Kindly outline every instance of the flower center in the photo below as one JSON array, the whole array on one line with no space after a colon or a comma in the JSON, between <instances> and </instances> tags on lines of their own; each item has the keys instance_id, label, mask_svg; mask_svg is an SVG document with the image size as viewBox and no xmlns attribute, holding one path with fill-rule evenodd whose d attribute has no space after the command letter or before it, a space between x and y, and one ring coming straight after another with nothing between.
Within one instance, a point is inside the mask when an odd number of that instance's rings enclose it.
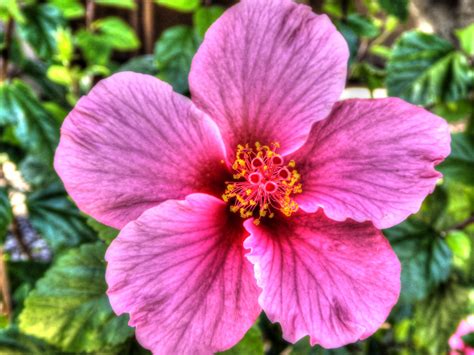
<instances>
[{"instance_id":1,"label":"flower center","mask_svg":"<svg viewBox=\"0 0 474 355\"><path fill-rule=\"evenodd\" d=\"M252 217L256 213L257 217L254 222L258 226L261 218L267 216L272 219L275 210L281 211L284 215L289 216L298 210L298 205L290 196L302 192L299 173L295 170L295 162L291 159L286 165L283 158L275 152L280 144L274 143L269 146L263 145L257 142L254 149L248 145L238 145L235 160L232 167L236 173L232 176L236 181L226 183L226 191L222 196L223 200L227 202L233 199L233 204L230 208L232 212L239 212L242 218Z\"/></svg>"}]
</instances>

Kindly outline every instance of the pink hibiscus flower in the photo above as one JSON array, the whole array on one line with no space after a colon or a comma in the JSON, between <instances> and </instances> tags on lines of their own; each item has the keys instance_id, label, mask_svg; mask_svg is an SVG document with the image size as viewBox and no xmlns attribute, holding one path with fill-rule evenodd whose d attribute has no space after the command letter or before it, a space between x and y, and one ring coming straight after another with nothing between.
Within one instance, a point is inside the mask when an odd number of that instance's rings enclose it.
<instances>
[{"instance_id":1,"label":"pink hibiscus flower","mask_svg":"<svg viewBox=\"0 0 474 355\"><path fill-rule=\"evenodd\" d=\"M70 195L82 210L108 226L123 229L106 252L109 303L117 314L128 313L139 343L158 354L209 353L233 347L253 324L263 309L271 321L281 323L284 338L292 343L309 334L311 343L333 348L371 336L384 321L398 298L400 287L400 263L379 229L393 226L417 211L441 175L433 168L448 155L450 138L446 121L399 99L337 101L344 87L349 48L326 15L314 15L308 7L286 0L245 0L226 11L209 30L194 59L189 77L192 101L172 91L169 85L151 76L122 72L100 82L77 105L64 121L54 164Z\"/></svg>"},{"instance_id":2,"label":"pink hibiscus flower","mask_svg":"<svg viewBox=\"0 0 474 355\"><path fill-rule=\"evenodd\" d=\"M474 315L471 315L465 319L461 321L455 333L450 337L449 341L449 345L451 349L450 355L461 355L459 354L468 355L474 355L474 348L470 346L463 341L462 337L470 334L474 334Z\"/></svg>"}]
</instances>

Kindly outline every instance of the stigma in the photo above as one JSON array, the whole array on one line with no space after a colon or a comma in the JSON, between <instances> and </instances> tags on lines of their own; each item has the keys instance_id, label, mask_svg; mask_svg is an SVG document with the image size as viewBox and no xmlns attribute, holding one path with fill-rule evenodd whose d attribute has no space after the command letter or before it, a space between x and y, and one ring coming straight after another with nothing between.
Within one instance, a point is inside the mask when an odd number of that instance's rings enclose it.
<instances>
[{"instance_id":1,"label":"stigma","mask_svg":"<svg viewBox=\"0 0 474 355\"><path fill-rule=\"evenodd\" d=\"M291 160L287 162L276 152L279 147L279 143L273 143L268 146L257 142L253 148L249 144L237 146L236 156L232 166L234 173L233 177L235 181L226 182L226 189L222 197L225 202L231 202L230 210L235 213L239 213L242 218L256 217L254 223L258 225L262 217L274 218L275 211L279 211L288 217L298 210L298 204L292 199L293 195L303 192L300 180L300 175L295 168L295 162Z\"/></svg>"}]
</instances>

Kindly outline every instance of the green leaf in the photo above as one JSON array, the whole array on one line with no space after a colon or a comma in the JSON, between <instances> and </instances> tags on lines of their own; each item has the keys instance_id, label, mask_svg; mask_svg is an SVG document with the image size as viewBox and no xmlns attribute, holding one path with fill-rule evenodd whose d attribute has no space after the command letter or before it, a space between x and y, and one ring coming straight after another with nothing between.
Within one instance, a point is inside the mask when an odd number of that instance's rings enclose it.
<instances>
[{"instance_id":1,"label":"green leaf","mask_svg":"<svg viewBox=\"0 0 474 355\"><path fill-rule=\"evenodd\" d=\"M2 107L2 113L0 117L7 116L15 118L14 133L21 146L40 159L48 163L52 162L54 153L59 139L59 124L53 120L45 109L41 105L34 93L26 84L19 80L15 80L4 89L9 91L7 105Z\"/></svg>"},{"instance_id":2,"label":"green leaf","mask_svg":"<svg viewBox=\"0 0 474 355\"><path fill-rule=\"evenodd\" d=\"M188 76L192 59L199 45L199 40L192 27L185 26L176 26L166 29L157 42L155 49L155 56L160 73L159 76L162 80L166 81L172 85L175 91L182 93L188 92Z\"/></svg>"},{"instance_id":3,"label":"green leaf","mask_svg":"<svg viewBox=\"0 0 474 355\"><path fill-rule=\"evenodd\" d=\"M40 61L34 60L26 60L21 66L23 74L33 81L38 85L38 91L42 98L46 100L53 100L67 108L67 104L65 98L67 89L65 87L55 83L51 82L47 77L47 72L48 66L44 63Z\"/></svg>"},{"instance_id":4,"label":"green leaf","mask_svg":"<svg viewBox=\"0 0 474 355\"><path fill-rule=\"evenodd\" d=\"M469 84L467 58L455 50L454 47L447 41L434 35L426 34L419 32L413 31L404 33L394 46L387 68L388 73L387 86L389 96L397 96L416 104L427 105L442 101L456 101L466 97Z\"/></svg>"},{"instance_id":5,"label":"green leaf","mask_svg":"<svg viewBox=\"0 0 474 355\"><path fill-rule=\"evenodd\" d=\"M98 237L102 240L107 244L111 244L112 240L116 238L119 232L120 231L110 227L102 224L91 217L87 217L87 224L97 233Z\"/></svg>"},{"instance_id":6,"label":"green leaf","mask_svg":"<svg viewBox=\"0 0 474 355\"><path fill-rule=\"evenodd\" d=\"M91 66L105 66L109 65L110 57L113 49L120 51L127 51L137 49L140 44L139 40L133 30L129 25L119 18L113 17L107 17L94 22L92 26L93 32L81 28L76 34L77 45L81 50L86 62Z\"/></svg>"},{"instance_id":7,"label":"green leaf","mask_svg":"<svg viewBox=\"0 0 474 355\"><path fill-rule=\"evenodd\" d=\"M317 345L312 347L309 342L309 337L305 337L293 345L290 354L293 355L342 355L361 354L364 352L360 351L352 351L345 347L341 347L336 349L325 349ZM354 345L357 347L357 344Z\"/></svg>"},{"instance_id":8,"label":"green leaf","mask_svg":"<svg viewBox=\"0 0 474 355\"><path fill-rule=\"evenodd\" d=\"M12 102L14 99L11 94L9 85L6 81L4 82L0 82L0 127L15 122L15 117L11 108L14 107L14 103Z\"/></svg>"},{"instance_id":9,"label":"green leaf","mask_svg":"<svg viewBox=\"0 0 474 355\"><path fill-rule=\"evenodd\" d=\"M467 99L462 99L462 100L451 102L440 102L434 106L433 111L436 114L444 118L450 122L454 122L470 117L474 109L472 102Z\"/></svg>"},{"instance_id":10,"label":"green leaf","mask_svg":"<svg viewBox=\"0 0 474 355\"><path fill-rule=\"evenodd\" d=\"M61 106L55 102L50 101L48 102L42 102L43 106L45 109L51 116L56 122L61 123L63 122L69 111L68 109Z\"/></svg>"},{"instance_id":11,"label":"green leaf","mask_svg":"<svg viewBox=\"0 0 474 355\"><path fill-rule=\"evenodd\" d=\"M58 258L56 262L38 282L34 291L30 293L25 302L25 307L19 318L20 329L27 334L35 336L68 352L88 352L99 351L122 344L133 334L133 329L127 326L128 319L124 316L118 317L112 312L106 293L107 286L104 279L105 269L104 257L105 247L102 243L84 245L77 249L73 249Z\"/></svg>"},{"instance_id":12,"label":"green leaf","mask_svg":"<svg viewBox=\"0 0 474 355\"><path fill-rule=\"evenodd\" d=\"M346 22L349 27L360 37L371 38L378 36L380 32L377 26L368 18L363 16L356 13L348 15Z\"/></svg>"},{"instance_id":13,"label":"green leaf","mask_svg":"<svg viewBox=\"0 0 474 355\"><path fill-rule=\"evenodd\" d=\"M47 4L40 4L38 5L31 5L24 8L24 13L27 21L19 26L21 34L30 44L33 49L40 58L47 60L52 58L56 49L56 30L63 25L63 21L60 10L54 6Z\"/></svg>"},{"instance_id":14,"label":"green leaf","mask_svg":"<svg viewBox=\"0 0 474 355\"><path fill-rule=\"evenodd\" d=\"M389 14L393 15L400 19L400 20L405 21L408 17L409 11L408 13L409 0L379 0L379 3L382 8Z\"/></svg>"},{"instance_id":15,"label":"green leaf","mask_svg":"<svg viewBox=\"0 0 474 355\"><path fill-rule=\"evenodd\" d=\"M9 20L8 16L11 16L16 22L23 23L25 20L18 2L18 0L5 0L1 2L0 3L0 20L2 20L5 24Z\"/></svg>"},{"instance_id":16,"label":"green leaf","mask_svg":"<svg viewBox=\"0 0 474 355\"><path fill-rule=\"evenodd\" d=\"M474 135L463 133L459 133L451 135L451 154L443 163L438 166L438 170L442 172L446 179L464 183L470 185L474 185Z\"/></svg>"},{"instance_id":17,"label":"green leaf","mask_svg":"<svg viewBox=\"0 0 474 355\"><path fill-rule=\"evenodd\" d=\"M50 80L61 85L68 86L72 85L73 81L73 78L71 73L68 68L65 67L60 65L51 65L48 69L47 75Z\"/></svg>"},{"instance_id":18,"label":"green leaf","mask_svg":"<svg viewBox=\"0 0 474 355\"><path fill-rule=\"evenodd\" d=\"M27 284L33 288L34 285L38 279L42 277L49 266L48 263L33 261L11 261L11 259L8 263L8 271L10 279L10 286L12 290L15 290L22 286L22 285Z\"/></svg>"},{"instance_id":19,"label":"green leaf","mask_svg":"<svg viewBox=\"0 0 474 355\"><path fill-rule=\"evenodd\" d=\"M134 9L136 6L134 0L95 0L95 3L99 5L106 6L123 8L128 9Z\"/></svg>"},{"instance_id":20,"label":"green leaf","mask_svg":"<svg viewBox=\"0 0 474 355\"><path fill-rule=\"evenodd\" d=\"M378 88L384 87L384 80L386 75L385 71L376 67L369 63L365 62L358 62L353 65L352 69L351 78L355 78L362 83L366 83L367 87L371 92Z\"/></svg>"},{"instance_id":21,"label":"green leaf","mask_svg":"<svg viewBox=\"0 0 474 355\"><path fill-rule=\"evenodd\" d=\"M119 67L116 72L126 71L130 71L147 74L151 75L155 75L159 72L155 60L154 55L150 54L151 55L147 55L137 56L132 58L128 61Z\"/></svg>"},{"instance_id":22,"label":"green leaf","mask_svg":"<svg viewBox=\"0 0 474 355\"><path fill-rule=\"evenodd\" d=\"M392 51L391 48L383 45L379 45L375 44L370 47L369 50L371 54L378 56L384 59L389 59L391 55Z\"/></svg>"},{"instance_id":23,"label":"green leaf","mask_svg":"<svg viewBox=\"0 0 474 355\"><path fill-rule=\"evenodd\" d=\"M68 29L59 28L56 34L56 44L57 42L55 58L61 63L66 66L71 62L73 58L74 50L73 38L70 30Z\"/></svg>"},{"instance_id":24,"label":"green leaf","mask_svg":"<svg viewBox=\"0 0 474 355\"><path fill-rule=\"evenodd\" d=\"M98 30L100 38L106 42L114 49L121 51L126 51L133 50L138 48L140 44L139 40L132 28L129 25L119 18L115 17L108 17L95 21L93 24L94 29Z\"/></svg>"},{"instance_id":25,"label":"green leaf","mask_svg":"<svg viewBox=\"0 0 474 355\"><path fill-rule=\"evenodd\" d=\"M56 349L40 340L30 336L23 334L15 327L11 327L11 328L0 330L0 354L10 355L43 354L48 354L49 355L57 353Z\"/></svg>"},{"instance_id":26,"label":"green leaf","mask_svg":"<svg viewBox=\"0 0 474 355\"><path fill-rule=\"evenodd\" d=\"M466 27L455 31L456 37L458 38L461 48L464 52L470 56L474 56L474 23Z\"/></svg>"},{"instance_id":27,"label":"green leaf","mask_svg":"<svg viewBox=\"0 0 474 355\"><path fill-rule=\"evenodd\" d=\"M350 56L349 61L349 65L353 64L356 58L359 46L359 39L355 31L346 23L341 21L337 21L336 24L337 29L340 31L347 43L348 44Z\"/></svg>"},{"instance_id":28,"label":"green leaf","mask_svg":"<svg viewBox=\"0 0 474 355\"><path fill-rule=\"evenodd\" d=\"M421 354L430 354L435 355L447 353L448 347L448 339L455 331L461 319L467 316L469 309L469 290L450 282L450 283L440 285L436 291L431 294L429 298L417 305L414 317L413 338L416 346Z\"/></svg>"},{"instance_id":29,"label":"green leaf","mask_svg":"<svg viewBox=\"0 0 474 355\"><path fill-rule=\"evenodd\" d=\"M232 348L226 351L218 353L224 355L244 355L251 354L253 355L264 354L264 346L262 334L258 326L254 325L255 326L251 327L242 340L236 345Z\"/></svg>"},{"instance_id":30,"label":"green leaf","mask_svg":"<svg viewBox=\"0 0 474 355\"><path fill-rule=\"evenodd\" d=\"M337 21L336 24L338 29L342 34L346 40L348 44L350 52L350 65L355 61L359 46L359 38L373 38L377 36L380 32L378 27L368 18L363 16L356 13L353 13L343 20Z\"/></svg>"},{"instance_id":31,"label":"green leaf","mask_svg":"<svg viewBox=\"0 0 474 355\"><path fill-rule=\"evenodd\" d=\"M439 284L447 279L450 275L452 260L452 254L450 248L442 238L428 225L412 218L397 226L383 231L388 238L402 265L402 272L401 276L402 286L400 301L406 303L410 303L424 298Z\"/></svg>"},{"instance_id":32,"label":"green leaf","mask_svg":"<svg viewBox=\"0 0 474 355\"><path fill-rule=\"evenodd\" d=\"M90 32L84 29L80 29L76 34L76 39L78 47L80 48L83 56L89 66L96 65L108 65L112 51L112 48L110 44L106 39L99 35Z\"/></svg>"},{"instance_id":33,"label":"green leaf","mask_svg":"<svg viewBox=\"0 0 474 355\"><path fill-rule=\"evenodd\" d=\"M58 8L66 19L75 19L80 18L84 16L85 12L84 6L82 4L79 0L49 0L49 3L53 5Z\"/></svg>"},{"instance_id":34,"label":"green leaf","mask_svg":"<svg viewBox=\"0 0 474 355\"><path fill-rule=\"evenodd\" d=\"M465 345L469 345L467 346L474 348L474 332L471 332L461 337Z\"/></svg>"},{"instance_id":35,"label":"green leaf","mask_svg":"<svg viewBox=\"0 0 474 355\"><path fill-rule=\"evenodd\" d=\"M32 261L12 261L10 260L7 266L10 283L10 291L12 295L12 300L14 305L13 310L13 320L15 321L23 308L24 301L31 290L33 289L36 282L42 276L49 266L48 263Z\"/></svg>"},{"instance_id":36,"label":"green leaf","mask_svg":"<svg viewBox=\"0 0 474 355\"><path fill-rule=\"evenodd\" d=\"M434 192L427 196L422 205L418 213L413 217L433 227L437 227L437 222L442 219L443 215L445 214L448 203L448 193L443 185L438 185Z\"/></svg>"},{"instance_id":37,"label":"green leaf","mask_svg":"<svg viewBox=\"0 0 474 355\"><path fill-rule=\"evenodd\" d=\"M6 236L7 231L13 217L12 210L7 191L5 188L0 188L0 245L2 244Z\"/></svg>"},{"instance_id":38,"label":"green leaf","mask_svg":"<svg viewBox=\"0 0 474 355\"><path fill-rule=\"evenodd\" d=\"M202 7L197 10L193 15L193 21L195 30L200 37L203 38L208 28L221 16L224 11L224 8L220 6L210 6L208 7Z\"/></svg>"},{"instance_id":39,"label":"green leaf","mask_svg":"<svg viewBox=\"0 0 474 355\"><path fill-rule=\"evenodd\" d=\"M172 9L175 10L183 12L191 12L195 10L199 7L200 3L200 0L155 0L155 2L159 5L167 7Z\"/></svg>"},{"instance_id":40,"label":"green leaf","mask_svg":"<svg viewBox=\"0 0 474 355\"><path fill-rule=\"evenodd\" d=\"M31 155L27 155L26 158L21 161L19 167L22 176L25 181L30 185L35 188L43 187L51 183L56 180L56 175L49 164L47 164L42 161Z\"/></svg>"},{"instance_id":41,"label":"green leaf","mask_svg":"<svg viewBox=\"0 0 474 355\"><path fill-rule=\"evenodd\" d=\"M85 240L92 240L94 236L93 232L86 224L85 219L81 216L79 211L69 199L60 183L52 183L51 185L28 194L26 202L28 209L30 220L33 226L47 241L50 246L55 250L59 250L67 246L74 246Z\"/></svg>"},{"instance_id":42,"label":"green leaf","mask_svg":"<svg viewBox=\"0 0 474 355\"><path fill-rule=\"evenodd\" d=\"M456 230L448 233L446 237L446 242L450 248L453 254L453 265L460 270L464 272L470 273L469 267L471 266L469 263L473 247L474 239L471 243L471 239L465 232Z\"/></svg>"},{"instance_id":43,"label":"green leaf","mask_svg":"<svg viewBox=\"0 0 474 355\"><path fill-rule=\"evenodd\" d=\"M445 180L444 184L448 191L449 197L448 202L446 219L445 226L451 226L465 220L469 218L474 210L474 186L470 185L461 184L456 181L452 180Z\"/></svg>"}]
</instances>

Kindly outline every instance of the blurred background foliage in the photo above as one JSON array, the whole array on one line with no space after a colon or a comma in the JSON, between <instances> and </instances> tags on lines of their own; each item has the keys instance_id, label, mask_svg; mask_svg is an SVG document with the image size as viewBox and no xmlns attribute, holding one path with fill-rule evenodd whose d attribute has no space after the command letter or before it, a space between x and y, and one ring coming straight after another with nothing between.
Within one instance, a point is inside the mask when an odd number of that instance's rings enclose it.
<instances>
[{"instance_id":1,"label":"blurred background foliage","mask_svg":"<svg viewBox=\"0 0 474 355\"><path fill-rule=\"evenodd\" d=\"M0 5L0 164L0 354L21 354L89 353L98 354L147 354L134 339L134 330L127 326L127 316L114 316L106 297L104 250L118 232L80 213L65 191L52 167L53 155L58 142L60 124L69 110L100 79L118 71L130 70L154 75L172 84L176 91L189 96L187 77L192 59L208 28L232 2L207 0L1 0ZM350 46L349 86L343 97L370 97L397 96L428 109L449 121L452 132L452 155L438 167L445 176L417 214L400 225L384 231L403 264L401 297L386 323L370 339L336 350L312 349L305 338L293 346L282 340L279 326L270 324L264 315L230 354L431 354L442 354L448 352L448 340L460 321L474 311L474 54L474 2L470 0L445 1L427 0L303 0L317 12L328 13Z\"/></svg>"}]
</instances>

